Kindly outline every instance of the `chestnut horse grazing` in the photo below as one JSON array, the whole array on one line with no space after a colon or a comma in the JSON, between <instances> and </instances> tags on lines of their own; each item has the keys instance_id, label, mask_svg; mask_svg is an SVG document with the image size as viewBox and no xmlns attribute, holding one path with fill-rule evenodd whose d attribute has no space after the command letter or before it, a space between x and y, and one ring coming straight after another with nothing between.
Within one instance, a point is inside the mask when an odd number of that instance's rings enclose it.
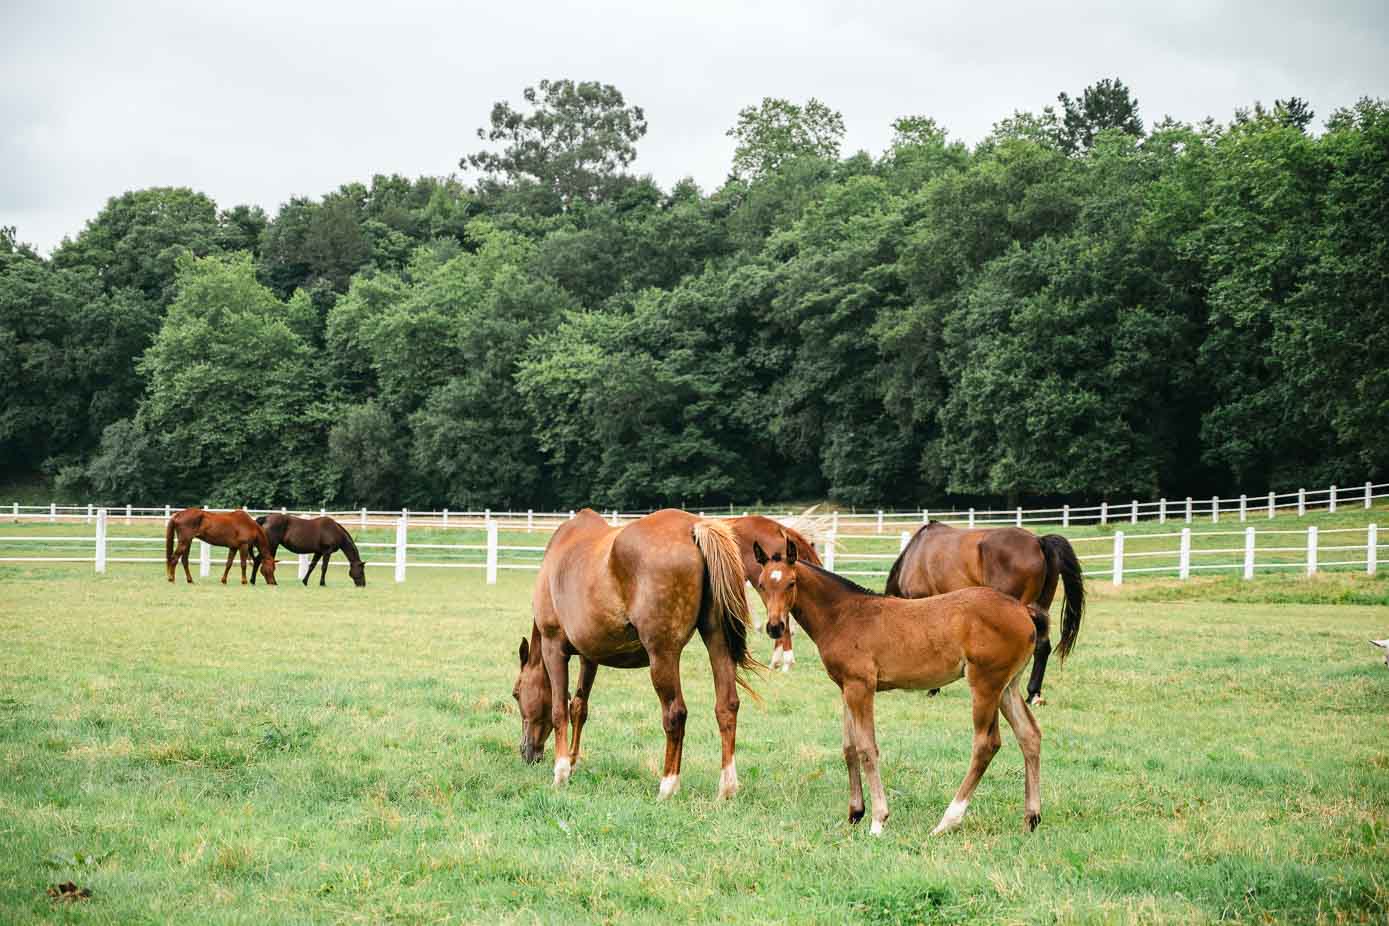
<instances>
[{"instance_id":1,"label":"chestnut horse grazing","mask_svg":"<svg viewBox=\"0 0 1389 926\"><path fill-rule=\"evenodd\" d=\"M174 582L177 563L181 560L188 584L193 582L188 563L192 539L200 539L209 544L230 548L221 582L225 585L236 554L241 553L241 581L243 585L247 583L246 567L248 555L253 548L259 551L255 568L260 570L269 585L276 585L274 575L275 563L265 532L245 511L213 512L195 507L176 512L166 525L166 561L168 582ZM177 550L174 544L175 533L178 538Z\"/></svg>"},{"instance_id":2,"label":"chestnut horse grazing","mask_svg":"<svg viewBox=\"0 0 1389 926\"><path fill-rule=\"evenodd\" d=\"M551 729L555 735L554 784L565 785L578 759L588 700L599 665L621 668L650 667L651 680L661 703L667 745L658 796L668 798L678 789L686 714L680 679L680 653L697 629L708 651L715 685L715 713L722 740L722 769L718 797L732 797L738 786L734 757L738 700L739 670L756 666L747 649L747 607L737 543L729 524L671 509L658 511L620 528L610 526L601 516L586 508L551 535L533 593L533 625L530 640L520 641L520 673L513 692L522 718L521 756L530 763L539 761ZM568 692L568 664L572 654L580 657L579 679L572 701Z\"/></svg>"},{"instance_id":3,"label":"chestnut horse grazing","mask_svg":"<svg viewBox=\"0 0 1389 926\"><path fill-rule=\"evenodd\" d=\"M273 558L281 544L295 554L313 554L313 558L302 580L306 588L313 571L319 564L321 556L320 586L326 585L326 570L332 553L341 550L349 561L349 576L357 587L366 586L364 566L351 535L338 521L328 517L306 519L282 514L270 514L255 519L263 527L269 542L268 554ZM251 582L255 584L255 571L253 567ZM255 560L258 566L260 559L258 555Z\"/></svg>"},{"instance_id":4,"label":"chestnut horse grazing","mask_svg":"<svg viewBox=\"0 0 1389 926\"><path fill-rule=\"evenodd\" d=\"M768 608L768 629L773 630L793 616L816 644L825 669L841 690L843 701L843 746L850 787L849 820L855 824L865 814L860 767L866 772L872 797L872 832L879 835L889 814L880 772L873 711L875 692L897 689L938 689L965 677L971 690L974 733L972 760L966 776L932 835L946 832L960 825L975 787L1001 744L998 719L1001 711L1019 741L1025 764L1025 826L1030 832L1040 821L1040 729L1016 687L1035 643L1036 609L991 588L970 588L931 598L909 600L878 595L828 571L798 560L796 543L788 541L785 559L773 559L758 546L754 551L762 567L760 587Z\"/></svg>"},{"instance_id":5,"label":"chestnut horse grazing","mask_svg":"<svg viewBox=\"0 0 1389 926\"><path fill-rule=\"evenodd\" d=\"M1064 606L1057 655L1064 661L1074 644L1084 610L1085 596L1082 568L1069 541L1061 535L1038 536L1018 527L961 530L934 520L918 530L892 566L885 588L886 595L908 598L928 597L974 586L989 587L1009 595L1028 605L1034 604L1048 617L1059 577L1064 586ZM1048 620L1039 624L1032 669L1026 695L1030 704L1045 704L1040 691L1051 650Z\"/></svg>"},{"instance_id":6,"label":"chestnut horse grazing","mask_svg":"<svg viewBox=\"0 0 1389 926\"><path fill-rule=\"evenodd\" d=\"M821 565L821 561L812 543L794 527L761 515L748 515L728 520L737 539L746 580L756 588L762 568L753 554L754 544L759 544L770 555L784 555L787 539L794 541L802 558L815 565ZM787 624L784 632L774 637L770 667L787 673L795 662L790 624Z\"/></svg>"}]
</instances>

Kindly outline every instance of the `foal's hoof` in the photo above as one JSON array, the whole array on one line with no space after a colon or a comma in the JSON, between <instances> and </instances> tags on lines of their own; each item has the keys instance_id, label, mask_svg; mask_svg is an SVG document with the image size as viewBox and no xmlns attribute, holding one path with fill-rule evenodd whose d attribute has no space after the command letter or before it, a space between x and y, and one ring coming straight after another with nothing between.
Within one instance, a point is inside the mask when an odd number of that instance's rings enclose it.
<instances>
[{"instance_id":1,"label":"foal's hoof","mask_svg":"<svg viewBox=\"0 0 1389 926\"><path fill-rule=\"evenodd\" d=\"M1030 706L1044 706L1047 702L1040 692L1038 692L1031 696L1028 702Z\"/></svg>"},{"instance_id":2,"label":"foal's hoof","mask_svg":"<svg viewBox=\"0 0 1389 926\"><path fill-rule=\"evenodd\" d=\"M1031 832L1035 831L1039 824L1041 818L1040 813L1027 813L1025 816L1025 828L1027 832Z\"/></svg>"},{"instance_id":3,"label":"foal's hoof","mask_svg":"<svg viewBox=\"0 0 1389 926\"><path fill-rule=\"evenodd\" d=\"M865 814L865 808L861 807L858 808L850 807L848 817L849 823L852 825L859 823Z\"/></svg>"}]
</instances>

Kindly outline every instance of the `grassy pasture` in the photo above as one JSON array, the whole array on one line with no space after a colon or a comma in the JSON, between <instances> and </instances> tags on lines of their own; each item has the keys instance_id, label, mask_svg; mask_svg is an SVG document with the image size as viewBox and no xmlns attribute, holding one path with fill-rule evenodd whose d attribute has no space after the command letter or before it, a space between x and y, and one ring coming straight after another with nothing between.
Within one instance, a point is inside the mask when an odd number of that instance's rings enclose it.
<instances>
[{"instance_id":1,"label":"grassy pasture","mask_svg":"<svg viewBox=\"0 0 1389 926\"><path fill-rule=\"evenodd\" d=\"M685 691L691 713L681 794L668 803L654 799L662 739L655 697L644 672L600 671L582 761L567 791L552 790L548 764L526 768L515 753L519 727L509 696L518 641L528 625L529 573L507 573L491 588L476 573L418 569L399 587L380 570L358 591L338 572L327 589L167 585L157 565L124 565L99 578L86 566L0 566L0 922L490 922L501 921L1094 922L1319 921L1384 922L1389 914L1389 671L1364 639L1389 633L1389 580L1349 576L1137 583L1117 592L1100 580L1073 661L1051 674L1043 710L1043 824L1035 834L1022 833L1022 759L1008 735L958 834L926 838L964 773L969 747L967 691L956 685L935 698L891 693L878 700L878 728L893 815L882 839L848 823L837 695L802 634L796 671L755 682L766 703L745 697L740 726L741 793L729 805L714 802L719 756L706 658L697 640L685 653ZM44 887L71 879L94 893L80 904L53 905Z\"/></svg>"}]
</instances>

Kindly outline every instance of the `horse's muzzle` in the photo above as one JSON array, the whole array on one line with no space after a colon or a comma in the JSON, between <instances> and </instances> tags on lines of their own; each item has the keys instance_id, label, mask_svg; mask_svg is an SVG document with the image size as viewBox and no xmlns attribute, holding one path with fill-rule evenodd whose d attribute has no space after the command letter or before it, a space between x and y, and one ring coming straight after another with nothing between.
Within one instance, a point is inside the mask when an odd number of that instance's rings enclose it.
<instances>
[{"instance_id":1,"label":"horse's muzzle","mask_svg":"<svg viewBox=\"0 0 1389 926\"><path fill-rule=\"evenodd\" d=\"M769 637L773 639L778 639L783 635L784 629L784 623L778 623L774 624L769 622L766 627Z\"/></svg>"},{"instance_id":2,"label":"horse's muzzle","mask_svg":"<svg viewBox=\"0 0 1389 926\"><path fill-rule=\"evenodd\" d=\"M520 746L520 753L524 761L528 764L536 764L542 760L544 751L543 745L538 748L534 747L527 741L523 741Z\"/></svg>"}]
</instances>

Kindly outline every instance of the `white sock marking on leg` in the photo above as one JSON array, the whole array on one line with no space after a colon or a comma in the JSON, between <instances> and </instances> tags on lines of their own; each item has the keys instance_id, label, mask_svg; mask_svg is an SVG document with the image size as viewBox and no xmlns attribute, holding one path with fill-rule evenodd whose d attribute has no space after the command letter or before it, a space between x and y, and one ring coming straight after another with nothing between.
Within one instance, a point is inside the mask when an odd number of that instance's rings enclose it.
<instances>
[{"instance_id":1,"label":"white sock marking on leg","mask_svg":"<svg viewBox=\"0 0 1389 926\"><path fill-rule=\"evenodd\" d=\"M556 759L554 774L554 785L561 785L566 784L569 779L572 767L570 760L566 757Z\"/></svg>"},{"instance_id":2,"label":"white sock marking on leg","mask_svg":"<svg viewBox=\"0 0 1389 926\"><path fill-rule=\"evenodd\" d=\"M676 793L679 787L679 774L662 777L659 788L659 798L663 799L668 798Z\"/></svg>"},{"instance_id":3,"label":"white sock marking on leg","mask_svg":"<svg viewBox=\"0 0 1389 926\"><path fill-rule=\"evenodd\" d=\"M952 800L937 827L932 831L932 835L948 832L958 826L965 815L969 802L965 800Z\"/></svg>"},{"instance_id":4,"label":"white sock marking on leg","mask_svg":"<svg viewBox=\"0 0 1389 926\"><path fill-rule=\"evenodd\" d=\"M728 766L724 767L721 774L718 797L724 799L732 798L738 789L738 780L736 768L736 760L731 760Z\"/></svg>"}]
</instances>

